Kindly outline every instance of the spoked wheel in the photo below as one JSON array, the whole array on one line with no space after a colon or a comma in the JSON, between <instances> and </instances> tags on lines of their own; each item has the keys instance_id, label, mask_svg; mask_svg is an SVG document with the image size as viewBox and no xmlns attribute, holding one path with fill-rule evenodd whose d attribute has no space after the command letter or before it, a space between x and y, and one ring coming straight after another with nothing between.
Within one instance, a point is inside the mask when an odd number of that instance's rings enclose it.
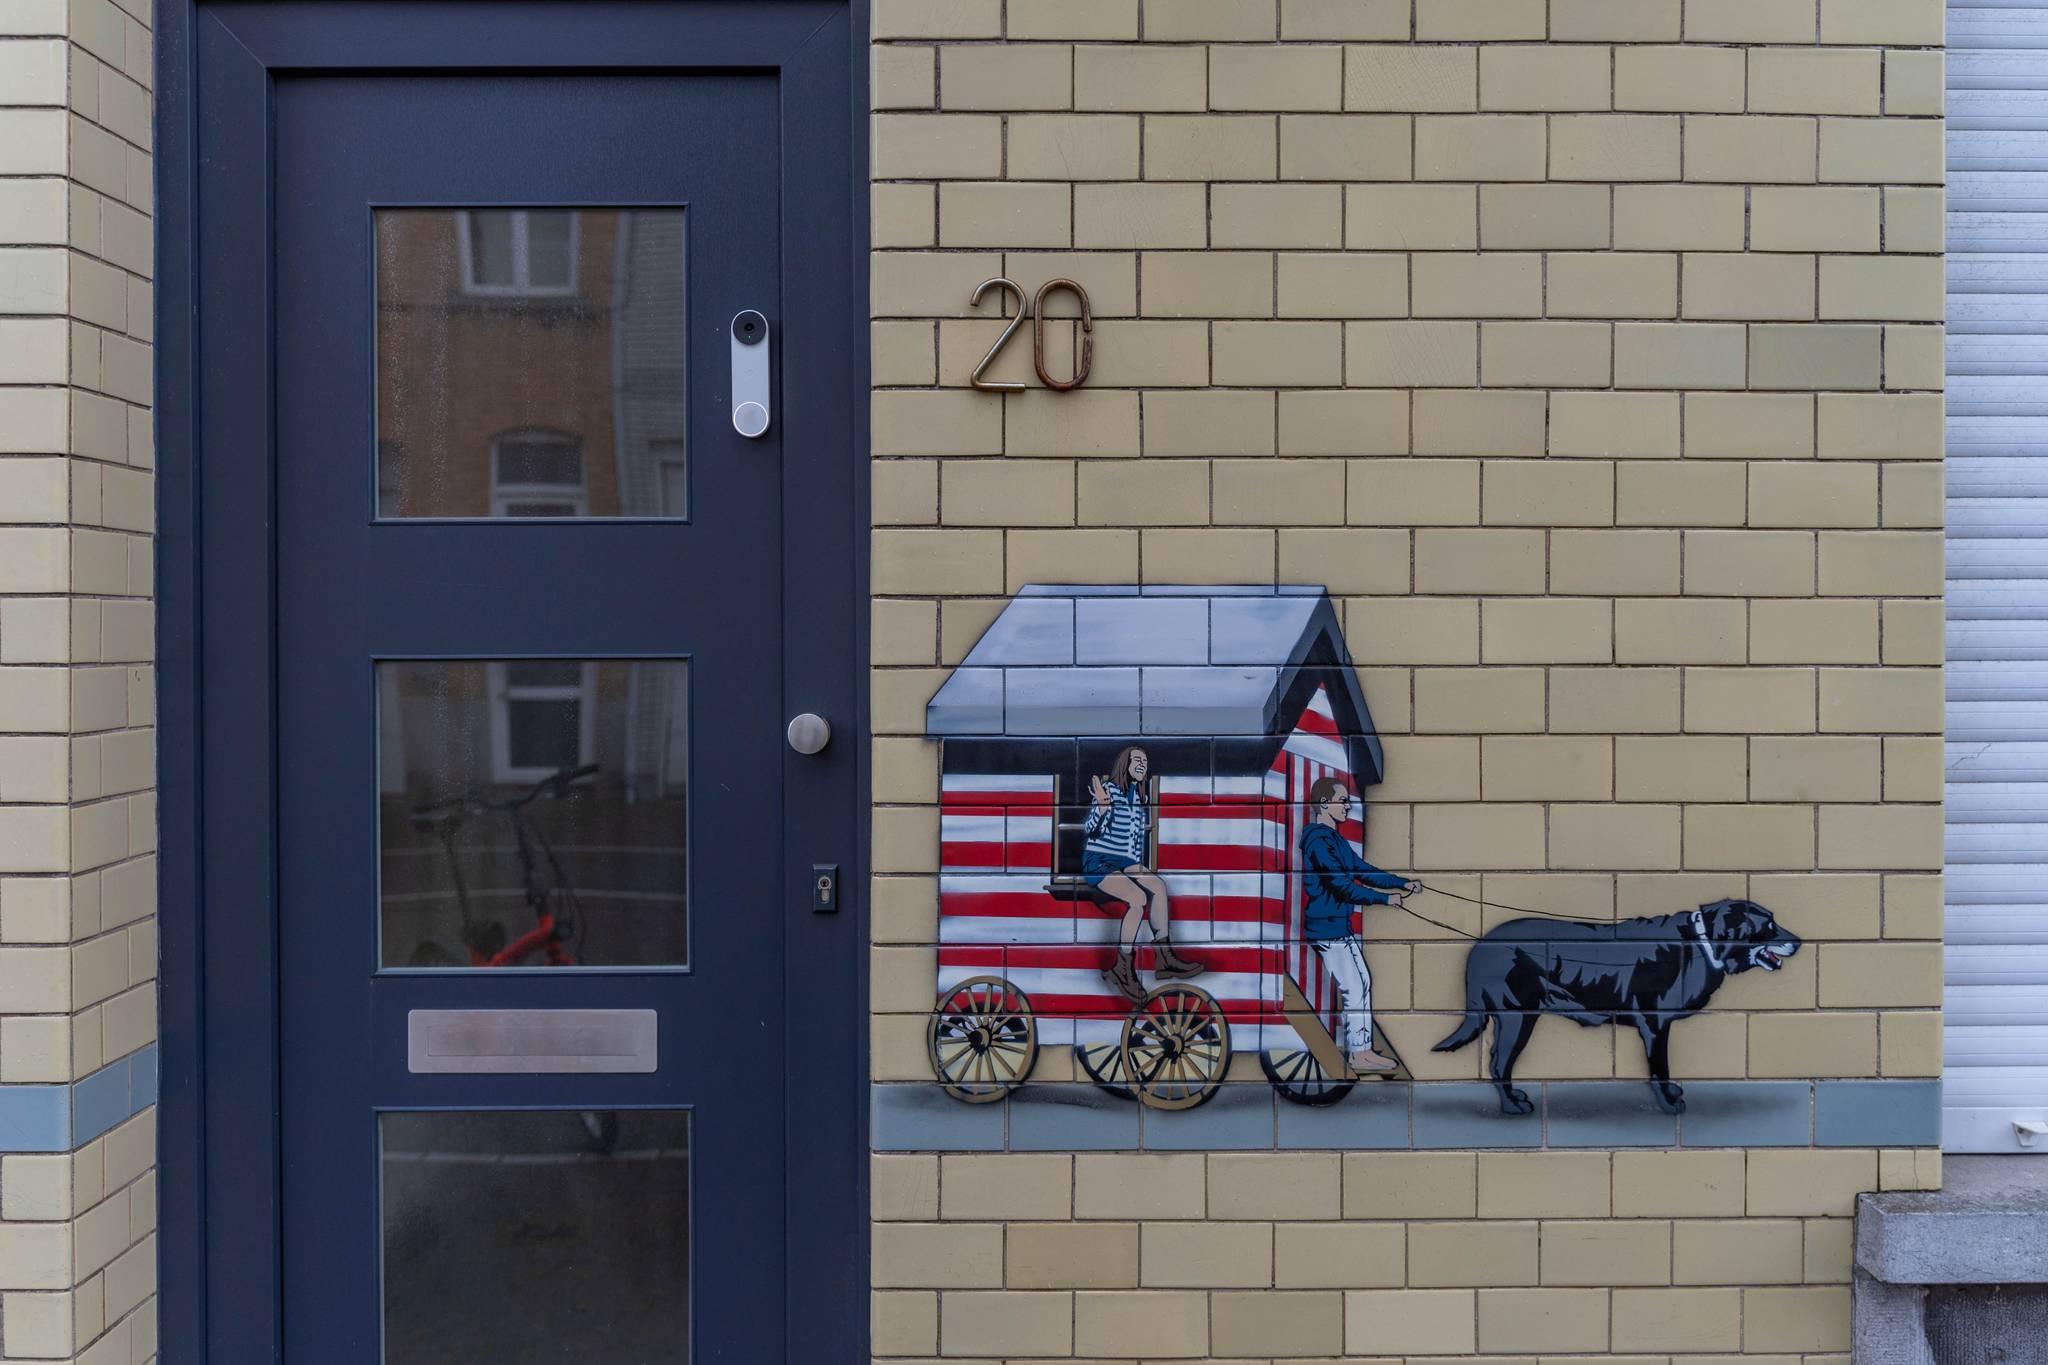
<instances>
[{"instance_id":1,"label":"spoked wheel","mask_svg":"<svg viewBox=\"0 0 2048 1365\"><path fill-rule=\"evenodd\" d=\"M1267 1049L1258 1053L1261 1067L1274 1088L1287 1099L1308 1106L1326 1106L1339 1102L1354 1088L1355 1080L1330 1075L1312 1053L1304 1049Z\"/></svg>"},{"instance_id":2,"label":"spoked wheel","mask_svg":"<svg viewBox=\"0 0 2048 1365\"><path fill-rule=\"evenodd\" d=\"M1036 1028L1028 998L1004 978L977 975L940 994L928 1025L928 1052L934 1072L950 1096L973 1104L996 1101L1029 1077L1037 1055Z\"/></svg>"},{"instance_id":3,"label":"spoked wheel","mask_svg":"<svg viewBox=\"0 0 2048 1365\"><path fill-rule=\"evenodd\" d=\"M1191 1109L1211 1099L1224 1078L1230 1055L1229 1027L1221 1009L1206 991L1184 984L1158 987L1132 1008L1123 1030L1121 1052L1125 1077L1143 1105L1162 1110Z\"/></svg>"},{"instance_id":4,"label":"spoked wheel","mask_svg":"<svg viewBox=\"0 0 2048 1365\"><path fill-rule=\"evenodd\" d=\"M1100 1088L1120 1098L1129 1099L1134 1097L1124 1066L1121 1044L1094 1043L1076 1045L1074 1051L1077 1063L1088 1077Z\"/></svg>"}]
</instances>

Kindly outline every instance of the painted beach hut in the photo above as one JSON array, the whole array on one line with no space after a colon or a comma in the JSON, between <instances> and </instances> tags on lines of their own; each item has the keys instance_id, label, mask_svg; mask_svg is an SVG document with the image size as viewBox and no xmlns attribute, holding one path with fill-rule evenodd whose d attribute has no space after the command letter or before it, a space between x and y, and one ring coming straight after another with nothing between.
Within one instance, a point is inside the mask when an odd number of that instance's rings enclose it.
<instances>
[{"instance_id":1,"label":"painted beach hut","mask_svg":"<svg viewBox=\"0 0 2048 1365\"><path fill-rule=\"evenodd\" d=\"M991 1101L1026 1079L1041 1047L1071 1047L1089 1078L1156 1108L1190 1108L1213 1095L1234 1053L1253 1052L1282 1094L1305 1103L1333 1103L1355 1080L1333 1038L1336 994L1321 961L1301 939L1302 883L1295 870L1310 786L1321 776L1339 776L1357 794L1383 777L1382 751L1332 601L1323 587L1028 586L1017 593L927 705L926 732L943 743L938 1001L927 1033L934 1072L957 1099ZM1194 980L1161 982L1134 1005L1102 975L1117 949L1122 905L1090 887L1081 874L1091 782L1132 745L1145 750L1150 862L1170 892L1173 946L1206 969ZM1149 988L1157 965L1142 931L1135 966ZM1339 829L1356 848L1364 842L1362 813Z\"/></svg>"}]
</instances>

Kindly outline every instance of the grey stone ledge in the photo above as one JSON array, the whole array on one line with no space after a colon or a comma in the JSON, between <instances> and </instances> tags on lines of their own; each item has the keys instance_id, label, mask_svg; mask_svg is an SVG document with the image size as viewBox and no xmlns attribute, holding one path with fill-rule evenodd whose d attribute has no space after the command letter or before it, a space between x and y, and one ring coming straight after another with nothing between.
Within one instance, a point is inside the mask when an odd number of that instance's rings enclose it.
<instances>
[{"instance_id":1,"label":"grey stone ledge","mask_svg":"<svg viewBox=\"0 0 2048 1365\"><path fill-rule=\"evenodd\" d=\"M1856 1264L1873 1279L1893 1285L2048 1284L2048 1156L1951 1156L1944 1164L1944 1188L1939 1191L1860 1195L1856 1225Z\"/></svg>"}]
</instances>

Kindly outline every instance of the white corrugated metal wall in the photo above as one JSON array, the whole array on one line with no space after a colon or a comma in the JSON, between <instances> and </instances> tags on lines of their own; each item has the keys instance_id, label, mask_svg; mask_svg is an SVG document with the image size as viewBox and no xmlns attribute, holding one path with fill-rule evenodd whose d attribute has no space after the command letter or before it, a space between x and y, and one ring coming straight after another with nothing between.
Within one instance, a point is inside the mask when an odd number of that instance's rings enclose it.
<instances>
[{"instance_id":1,"label":"white corrugated metal wall","mask_svg":"<svg viewBox=\"0 0 2048 1365\"><path fill-rule=\"evenodd\" d=\"M1947 713L1947 898L1944 1085L1945 1146L1952 1151L2020 1151L2018 1121L2048 1119L2048 3L1977 2L1948 8ZM2031 1144L2048 1154L2048 1136Z\"/></svg>"}]
</instances>

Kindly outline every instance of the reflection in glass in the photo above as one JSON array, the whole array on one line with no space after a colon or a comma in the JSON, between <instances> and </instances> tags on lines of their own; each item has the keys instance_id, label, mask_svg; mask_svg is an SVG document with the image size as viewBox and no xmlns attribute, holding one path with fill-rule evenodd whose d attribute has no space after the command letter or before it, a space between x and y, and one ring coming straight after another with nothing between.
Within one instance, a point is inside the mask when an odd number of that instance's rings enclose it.
<instances>
[{"instance_id":1,"label":"reflection in glass","mask_svg":"<svg viewBox=\"0 0 2048 1365\"><path fill-rule=\"evenodd\" d=\"M377 664L380 765L380 962L386 968L684 965L687 961L688 666L685 661L518 659L493 661L388 661Z\"/></svg>"},{"instance_id":2,"label":"reflection in glass","mask_svg":"<svg viewBox=\"0 0 2048 1365\"><path fill-rule=\"evenodd\" d=\"M686 433L685 212L681 209L407 209L375 210L378 509L380 517L686 517L684 455Z\"/></svg>"},{"instance_id":3,"label":"reflection in glass","mask_svg":"<svg viewBox=\"0 0 2048 1365\"><path fill-rule=\"evenodd\" d=\"M686 1365L690 1358L689 1129L686 1111L581 1111L387 1113L380 1115L384 1362L388 1365L440 1365L471 1361L502 1365Z\"/></svg>"}]
</instances>

